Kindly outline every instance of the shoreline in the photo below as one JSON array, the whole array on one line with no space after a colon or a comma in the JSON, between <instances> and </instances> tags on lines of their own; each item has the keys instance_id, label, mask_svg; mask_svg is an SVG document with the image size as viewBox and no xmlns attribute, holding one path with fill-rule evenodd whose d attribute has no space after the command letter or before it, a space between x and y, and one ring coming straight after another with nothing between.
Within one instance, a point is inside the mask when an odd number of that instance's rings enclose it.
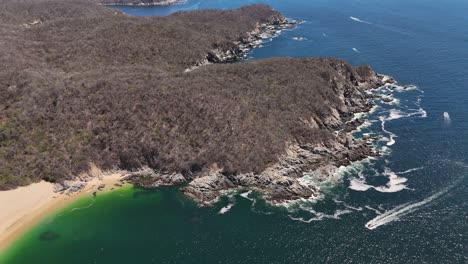
<instances>
[{"instance_id":1,"label":"shoreline","mask_svg":"<svg viewBox=\"0 0 468 264\"><path fill-rule=\"evenodd\" d=\"M36 225L47 216L88 195L92 195L92 191L101 193L111 191L118 188L124 174L117 173L102 177L96 177L86 183L86 186L79 191L69 194L62 194L54 191L54 184L43 181L14 189L0 192L0 203L3 207L0 211L0 251L6 250L11 246L26 232ZM101 186L105 184L105 188Z\"/></svg>"}]
</instances>

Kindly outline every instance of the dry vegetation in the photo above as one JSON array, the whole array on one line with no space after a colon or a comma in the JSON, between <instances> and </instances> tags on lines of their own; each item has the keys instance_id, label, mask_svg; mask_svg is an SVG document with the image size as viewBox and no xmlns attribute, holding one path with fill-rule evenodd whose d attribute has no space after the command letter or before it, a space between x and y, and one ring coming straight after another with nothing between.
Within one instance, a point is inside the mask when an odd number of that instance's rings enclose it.
<instances>
[{"instance_id":1,"label":"dry vegetation","mask_svg":"<svg viewBox=\"0 0 468 264\"><path fill-rule=\"evenodd\" d=\"M54 182L72 178L79 173L88 170L91 162L103 169L121 168L131 170L146 166L160 171L181 172L188 177L216 163L227 173L258 172L275 161L284 150L286 142L297 141L303 144L307 143L326 142L331 137L330 124L324 121L336 108L343 117L352 106L343 98L343 92L359 95L355 88L350 85L359 81L361 77L356 70L344 62L333 59L295 59L279 58L238 64L212 65L187 73L182 71L199 61L213 48L227 47L253 29L257 22L263 22L280 14L263 5L254 5L230 11L212 10L176 13L167 17L130 17L87 0L3 0L0 4L0 139L0 189L6 189L43 179ZM315 127L306 121L312 118L319 124ZM361 68L357 71L366 72L368 68Z\"/></svg>"}]
</instances>

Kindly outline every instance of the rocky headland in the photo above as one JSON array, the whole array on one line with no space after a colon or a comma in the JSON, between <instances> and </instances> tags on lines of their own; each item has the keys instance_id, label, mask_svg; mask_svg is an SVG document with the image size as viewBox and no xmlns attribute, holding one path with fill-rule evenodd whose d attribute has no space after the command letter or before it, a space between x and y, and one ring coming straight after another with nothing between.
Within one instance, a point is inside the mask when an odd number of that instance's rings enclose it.
<instances>
[{"instance_id":1,"label":"rocky headland","mask_svg":"<svg viewBox=\"0 0 468 264\"><path fill-rule=\"evenodd\" d=\"M277 58L254 61L242 61L250 49L260 45L260 40L272 38L284 29L293 27L300 22L289 21L266 5L254 5L226 11L216 10L181 12L165 17L132 17L89 0L40 0L20 1L7 0L0 3L1 41L0 51L0 189L6 190L42 180L57 183L57 191L64 193L80 190L92 177L92 170L121 172L124 180L146 188L184 183L183 192L201 205L209 205L228 190L245 189L257 191L273 204L295 199L316 197L320 193L316 183L330 180L337 168L376 154L369 145L369 139L355 139L349 133L362 123L354 114L371 110L373 97L370 91L392 80L376 74L369 66L355 67L342 60L331 58Z\"/></svg>"}]
</instances>

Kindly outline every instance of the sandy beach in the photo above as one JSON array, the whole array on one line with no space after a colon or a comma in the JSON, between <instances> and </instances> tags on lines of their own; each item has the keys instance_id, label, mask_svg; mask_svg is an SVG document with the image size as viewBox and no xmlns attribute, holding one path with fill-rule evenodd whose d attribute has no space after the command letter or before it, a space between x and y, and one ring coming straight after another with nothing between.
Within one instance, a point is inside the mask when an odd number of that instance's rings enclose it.
<instances>
[{"instance_id":1,"label":"sandy beach","mask_svg":"<svg viewBox=\"0 0 468 264\"><path fill-rule=\"evenodd\" d=\"M116 183L120 183L120 179L125 175L122 173L114 173L99 177L92 178L81 191L68 195L54 192L54 184L43 181L12 190L0 192L0 251L6 248L26 231L40 221L49 214L62 208L79 198L98 190L98 187L105 184L105 188L101 189L100 192L108 191L114 188Z\"/></svg>"}]
</instances>

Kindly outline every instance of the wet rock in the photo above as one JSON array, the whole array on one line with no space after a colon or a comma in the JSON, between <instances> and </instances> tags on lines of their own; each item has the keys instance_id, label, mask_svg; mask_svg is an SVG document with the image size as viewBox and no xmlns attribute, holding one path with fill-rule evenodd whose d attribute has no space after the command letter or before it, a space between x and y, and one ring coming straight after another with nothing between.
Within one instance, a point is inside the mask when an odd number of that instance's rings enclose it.
<instances>
[{"instance_id":1,"label":"wet rock","mask_svg":"<svg viewBox=\"0 0 468 264\"><path fill-rule=\"evenodd\" d=\"M185 182L188 180L180 173L171 173L157 172L149 168L144 168L146 169L130 174L124 179L137 186L145 188L155 188L161 186L167 186L180 184Z\"/></svg>"}]
</instances>

